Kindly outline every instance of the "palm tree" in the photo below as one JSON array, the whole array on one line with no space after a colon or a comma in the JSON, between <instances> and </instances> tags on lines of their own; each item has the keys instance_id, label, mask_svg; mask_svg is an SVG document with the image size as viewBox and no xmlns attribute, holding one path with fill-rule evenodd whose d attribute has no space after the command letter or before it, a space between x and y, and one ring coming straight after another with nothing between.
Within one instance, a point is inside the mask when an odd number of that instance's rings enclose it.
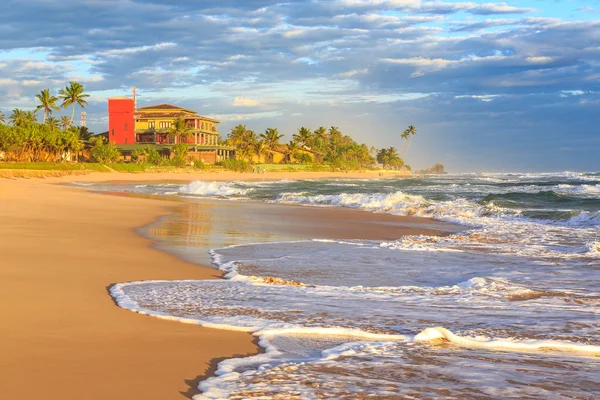
<instances>
[{"instance_id":1,"label":"palm tree","mask_svg":"<svg viewBox=\"0 0 600 400\"><path fill-rule=\"evenodd\" d=\"M407 129L401 134L401 138L407 141L405 147L403 144L403 152L401 148L401 151L402 157L405 158L409 148L412 141L412 137L417 133L417 129L413 125L409 125Z\"/></svg>"},{"instance_id":2,"label":"palm tree","mask_svg":"<svg viewBox=\"0 0 600 400\"><path fill-rule=\"evenodd\" d=\"M287 151L290 157L289 161L291 162L291 158L293 157L296 158L297 154L299 148L297 143L293 140L291 140L287 146Z\"/></svg>"},{"instance_id":3,"label":"palm tree","mask_svg":"<svg viewBox=\"0 0 600 400\"><path fill-rule=\"evenodd\" d=\"M4 124L5 122L5 116L3 112L1 110L0 113L0 124Z\"/></svg>"},{"instance_id":4,"label":"palm tree","mask_svg":"<svg viewBox=\"0 0 600 400\"><path fill-rule=\"evenodd\" d=\"M324 127L320 127L314 131L314 135L323 141L326 141L327 137L327 129Z\"/></svg>"},{"instance_id":5,"label":"palm tree","mask_svg":"<svg viewBox=\"0 0 600 400\"><path fill-rule=\"evenodd\" d=\"M46 124L54 128L59 129L60 125L60 123L58 119L54 117L50 117L46 119Z\"/></svg>"},{"instance_id":6,"label":"palm tree","mask_svg":"<svg viewBox=\"0 0 600 400\"><path fill-rule=\"evenodd\" d=\"M381 149L377 154L377 161L383 164L384 169L387 167L393 167L400 168L404 165L404 161L399 156L396 149L394 147L390 147L386 149Z\"/></svg>"},{"instance_id":7,"label":"palm tree","mask_svg":"<svg viewBox=\"0 0 600 400\"><path fill-rule=\"evenodd\" d=\"M310 129L303 127L302 127L298 129L298 133L293 135L293 139L299 144L305 147L306 147L310 148L312 144L312 133Z\"/></svg>"},{"instance_id":8,"label":"palm tree","mask_svg":"<svg viewBox=\"0 0 600 400\"><path fill-rule=\"evenodd\" d=\"M261 141L256 141L253 145L253 151L255 155L256 153L258 163L261 163L261 157L265 155L266 151L266 145L264 140L259 140Z\"/></svg>"},{"instance_id":9,"label":"palm tree","mask_svg":"<svg viewBox=\"0 0 600 400\"><path fill-rule=\"evenodd\" d=\"M270 162L273 162L273 151L279 143L279 140L285 135L279 134L277 128L267 128L264 134L259 135L263 139L262 142L264 142L264 149L269 153Z\"/></svg>"},{"instance_id":10,"label":"palm tree","mask_svg":"<svg viewBox=\"0 0 600 400\"><path fill-rule=\"evenodd\" d=\"M26 111L24 115L24 122L27 124L29 124L37 122L37 118L36 111Z\"/></svg>"},{"instance_id":11,"label":"palm tree","mask_svg":"<svg viewBox=\"0 0 600 400\"><path fill-rule=\"evenodd\" d=\"M74 110L76 104L85 109L85 106L89 103L84 99L91 95L83 93L84 87L77 82L71 81L69 85L59 91L59 96L63 101L60 107L66 108L72 106L71 126L73 124L74 118Z\"/></svg>"},{"instance_id":12,"label":"palm tree","mask_svg":"<svg viewBox=\"0 0 600 400\"><path fill-rule=\"evenodd\" d=\"M170 136L175 138L175 143L177 143L177 139L178 137L182 138L186 138L192 134L191 129L187 124L184 117L178 117L173 123L169 135Z\"/></svg>"},{"instance_id":13,"label":"palm tree","mask_svg":"<svg viewBox=\"0 0 600 400\"><path fill-rule=\"evenodd\" d=\"M249 160L251 159L253 154L255 154L255 146L258 139L257 135L253 131L246 128L246 125L238 125L232 129L227 138L227 143L233 146L237 147L238 153L240 157Z\"/></svg>"},{"instance_id":14,"label":"palm tree","mask_svg":"<svg viewBox=\"0 0 600 400\"><path fill-rule=\"evenodd\" d=\"M43 123L46 123L47 116L51 115L53 110L58 111L60 107L56 106L57 97L50 94L50 89L45 89L35 96L40 101L40 105L36 108L36 112L42 109L44 110L44 114Z\"/></svg>"},{"instance_id":15,"label":"palm tree","mask_svg":"<svg viewBox=\"0 0 600 400\"><path fill-rule=\"evenodd\" d=\"M69 117L67 116L62 116L60 120L60 125L62 130L65 131L71 126L71 121Z\"/></svg>"},{"instance_id":16,"label":"palm tree","mask_svg":"<svg viewBox=\"0 0 600 400\"><path fill-rule=\"evenodd\" d=\"M25 111L22 110L18 108L14 108L16 109L13 109L11 114L9 118L13 126L20 126L24 124L25 120Z\"/></svg>"}]
</instances>

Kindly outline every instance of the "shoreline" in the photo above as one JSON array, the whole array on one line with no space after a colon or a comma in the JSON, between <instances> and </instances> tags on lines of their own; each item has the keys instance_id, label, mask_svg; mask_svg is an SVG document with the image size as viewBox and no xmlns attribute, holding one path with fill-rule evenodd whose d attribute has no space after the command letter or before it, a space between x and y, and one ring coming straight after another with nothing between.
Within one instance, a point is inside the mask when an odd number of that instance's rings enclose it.
<instances>
[{"instance_id":1,"label":"shoreline","mask_svg":"<svg viewBox=\"0 0 600 400\"><path fill-rule=\"evenodd\" d=\"M324 172L304 171L271 171L264 174L260 173L226 171L197 171L187 170L167 172L139 172L135 173L121 172L100 172L80 171L22 170L0 169L0 179L42 179L46 181L54 181L71 182L81 180L91 182L109 182L113 181L142 182L152 181L157 182L168 180L173 181L207 180L221 181L236 180L255 181L291 179L295 180L308 179L387 179L410 178L414 175L393 171L386 171L382 176L378 175L379 171Z\"/></svg>"},{"instance_id":2,"label":"shoreline","mask_svg":"<svg viewBox=\"0 0 600 400\"><path fill-rule=\"evenodd\" d=\"M76 248L78 255L94 267L95 289L69 287L89 300L93 298L95 310L86 310L73 321L72 307L81 312L82 304L71 304L63 299L52 311L41 300L48 301L52 296L34 300L32 304L18 304L2 312L2 318L11 325L34 324L36 329L22 329L19 340L15 332L8 331L1 334L4 348L13 339L12 351L2 351L9 356L0 365L0 372L7 381L5 393L21 398L33 398L34 393L43 393L47 399L70 398L67 394L85 393L84 398L105 398L116 394L102 382L119 387L118 396L154 398L180 398L196 395L198 382L213 373L221 360L252 355L260 351L255 338L246 333L211 329L145 317L117 307L106 291L110 284L143 280L218 279L223 275L216 269L189 262L164 250L159 240L142 237L138 231L178 213L180 203L135 198L130 196L112 196L54 183L66 183L71 179L53 178L41 180L0 180L0 201L10 206L0 210L0 216L9 223L0 228L0 243L14 248L0 264L0 275L5 283L10 285L15 273L25 288L53 292L64 288L60 278L66 279L76 286L87 283L88 276L78 276L78 262L61 259L64 270L48 261L48 255L63 255L59 248L46 246L36 249L43 265L51 264L53 272L46 276L41 288L35 277L28 276L26 269L31 267L32 260L22 260L28 246L26 237L15 237L14 225L24 230L35 227L59 241L81 239L83 223L87 228L88 240L98 240L96 229L120 230L111 244L123 250L136 249L127 259L133 264L135 258L143 257L145 261L130 271L107 271L103 269L111 254L98 254L102 249ZM291 213L277 211L277 205L255 204L252 212L238 203L232 208L210 202L213 211L220 215L233 214L232 221L237 223L235 215L256 215L256 211L282 215ZM60 343L63 352L44 354L43 346L56 347L58 338L52 336L59 327L46 320L50 315L69 326L62 329L62 334L72 338L76 334L75 347ZM313 221L319 220L332 209L297 207L296 221L305 220L310 213ZM344 222L350 212L355 220L361 211L345 209L338 216L335 229L326 236L349 232ZM109 356L116 350L118 355L117 359L125 357L132 368L125 371ZM35 309L39 305L48 316L29 314L26 319L19 311ZM89 325L92 311L99 333L76 325ZM316 230L305 228L291 232L292 236L303 237ZM373 225L373 214L364 212L362 226ZM56 368L57 358L76 358L77 362L63 364ZM32 366L52 364L55 368L51 371L41 371ZM4 292L6 304L19 290ZM108 350L93 341L110 342L114 346ZM39 383L40 389L25 385L29 378ZM106 212L118 213L120 218L106 219ZM387 222L402 217L379 215ZM156 368L156 359L162 359L163 371ZM9 211L11 206L25 215L15 215ZM79 377L75 380L64 381L65 375ZM101 258L102 263L89 262L89 258ZM16 262L18 272L6 260ZM210 228L207 236L216 235L215 230ZM87 177L77 176L75 180L83 180ZM97 366L98 357L105 359ZM273 228L265 225L257 230ZM205 372L199 376L203 364ZM56 218L65 224L56 224ZM49 217L48 208L54 211ZM121 323L129 328L123 329Z\"/></svg>"}]
</instances>

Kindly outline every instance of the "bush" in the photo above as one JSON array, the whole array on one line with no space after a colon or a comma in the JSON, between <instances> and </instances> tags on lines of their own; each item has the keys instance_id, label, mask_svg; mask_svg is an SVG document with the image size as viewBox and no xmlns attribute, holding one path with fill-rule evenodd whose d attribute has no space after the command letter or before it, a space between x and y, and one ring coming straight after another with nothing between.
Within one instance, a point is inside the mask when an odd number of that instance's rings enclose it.
<instances>
[{"instance_id":1,"label":"bush","mask_svg":"<svg viewBox=\"0 0 600 400\"><path fill-rule=\"evenodd\" d=\"M105 144L98 140L91 151L91 155L93 159L97 162L101 164L107 164L116 162L120 157L120 153L114 144L110 143L109 144Z\"/></svg>"},{"instance_id":2,"label":"bush","mask_svg":"<svg viewBox=\"0 0 600 400\"><path fill-rule=\"evenodd\" d=\"M133 161L139 164L146 163L151 164L155 166L160 166L164 164L164 161L160 154L157 150L150 146L143 146L145 147L138 148L132 151L131 156Z\"/></svg>"},{"instance_id":3,"label":"bush","mask_svg":"<svg viewBox=\"0 0 600 400\"><path fill-rule=\"evenodd\" d=\"M187 162L184 156L180 155L176 155L170 161L169 159L169 164L176 167L181 168L185 167L187 164Z\"/></svg>"},{"instance_id":4,"label":"bush","mask_svg":"<svg viewBox=\"0 0 600 400\"><path fill-rule=\"evenodd\" d=\"M243 160L229 159L227 159L222 161L218 164L220 165L227 169L238 172L247 172L251 170L251 166L250 165L247 161Z\"/></svg>"},{"instance_id":5,"label":"bush","mask_svg":"<svg viewBox=\"0 0 600 400\"><path fill-rule=\"evenodd\" d=\"M301 164L309 164L313 162L313 158L308 154L304 153L300 153L295 156L296 161Z\"/></svg>"},{"instance_id":6,"label":"bush","mask_svg":"<svg viewBox=\"0 0 600 400\"><path fill-rule=\"evenodd\" d=\"M205 164L203 160L197 160L193 162L193 166L199 169L203 170L207 169L207 165Z\"/></svg>"},{"instance_id":7,"label":"bush","mask_svg":"<svg viewBox=\"0 0 600 400\"><path fill-rule=\"evenodd\" d=\"M185 143L180 143L173 146L173 151L176 157L177 156L186 157L188 152L188 145Z\"/></svg>"}]
</instances>

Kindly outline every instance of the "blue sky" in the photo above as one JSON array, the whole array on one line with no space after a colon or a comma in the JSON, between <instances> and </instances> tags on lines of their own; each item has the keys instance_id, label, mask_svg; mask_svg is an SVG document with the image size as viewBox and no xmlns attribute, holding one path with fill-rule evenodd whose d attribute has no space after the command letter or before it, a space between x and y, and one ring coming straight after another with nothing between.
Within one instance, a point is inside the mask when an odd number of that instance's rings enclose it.
<instances>
[{"instance_id":1,"label":"blue sky","mask_svg":"<svg viewBox=\"0 0 600 400\"><path fill-rule=\"evenodd\" d=\"M298 127L336 126L359 141L378 147L400 146L399 134L411 123L419 129L406 161L418 169L442 161L450 171L489 171L600 170L600 0L514 0L510 1L346 0L327 1L307 0L78 0L6 0L0 4L0 111L8 115L13 108L33 109L36 105L34 95L46 87L56 92L70 80L79 80L91 95L87 123L96 133L107 129L106 97L128 94L131 86L137 85L140 105L168 102L191 108L205 115L220 118L223 136L239 122L258 132L275 126L289 139Z\"/></svg>"}]
</instances>

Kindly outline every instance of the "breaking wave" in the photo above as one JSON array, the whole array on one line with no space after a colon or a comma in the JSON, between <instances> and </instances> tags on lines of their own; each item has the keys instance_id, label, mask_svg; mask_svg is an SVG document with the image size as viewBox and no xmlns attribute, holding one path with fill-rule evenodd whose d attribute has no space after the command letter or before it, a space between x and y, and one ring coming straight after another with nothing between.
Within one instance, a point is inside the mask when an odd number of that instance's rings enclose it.
<instances>
[{"instance_id":1,"label":"breaking wave","mask_svg":"<svg viewBox=\"0 0 600 400\"><path fill-rule=\"evenodd\" d=\"M222 197L243 196L254 190L251 188L240 188L232 182L221 182L199 181L195 181L187 185L180 187L178 192L182 194L201 196L218 196Z\"/></svg>"}]
</instances>

